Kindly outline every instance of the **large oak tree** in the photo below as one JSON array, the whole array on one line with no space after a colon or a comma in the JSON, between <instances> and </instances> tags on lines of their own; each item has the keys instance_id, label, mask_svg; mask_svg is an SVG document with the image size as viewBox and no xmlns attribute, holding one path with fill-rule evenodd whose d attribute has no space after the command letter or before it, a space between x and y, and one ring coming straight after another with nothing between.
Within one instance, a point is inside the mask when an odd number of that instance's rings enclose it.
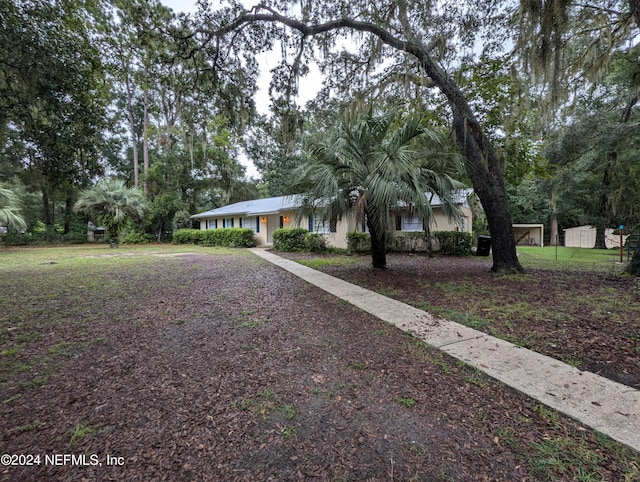
<instances>
[{"instance_id":1,"label":"large oak tree","mask_svg":"<svg viewBox=\"0 0 640 482\"><path fill-rule=\"evenodd\" d=\"M455 24L448 6L441 15L439 5L426 5L422 2L393 2L377 3L352 1L348 2L302 2L298 13L279 13L288 7L282 4L280 10L263 4L246 11L240 6L202 15L192 37L194 51L215 45L222 49L228 49L229 42L251 39L254 51L273 46L274 37L283 38L283 51L293 51L293 61L287 65L293 78L303 71L304 61L312 58L314 52L325 52L332 61L324 64L327 69L336 69L340 57L331 58L330 49L340 42L342 34L359 35L363 43L358 48L367 54L357 56L355 63L360 62L362 81L368 74L370 65L388 59L404 65L405 74L412 74L428 79L428 85L437 88L448 104L450 117L456 139L465 161L466 171L486 213L493 244L493 271L502 272L523 271L517 257L510 209L506 193L503 171L503 159L483 128L462 89L439 60L446 38L460 40L460 32L445 31L442 27ZM482 17L477 14L466 16L461 21L476 22ZM277 30L284 25L285 30Z\"/></svg>"}]
</instances>

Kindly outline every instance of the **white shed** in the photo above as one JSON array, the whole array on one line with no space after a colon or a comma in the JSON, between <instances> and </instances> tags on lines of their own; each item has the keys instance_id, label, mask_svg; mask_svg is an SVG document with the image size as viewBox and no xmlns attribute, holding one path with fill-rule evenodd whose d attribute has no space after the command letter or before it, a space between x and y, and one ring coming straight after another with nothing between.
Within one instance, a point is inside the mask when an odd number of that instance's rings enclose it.
<instances>
[{"instance_id":1,"label":"white shed","mask_svg":"<svg viewBox=\"0 0 640 482\"><path fill-rule=\"evenodd\" d=\"M586 225L565 229L565 246L569 247L594 248L596 241L596 228L592 226ZM619 235L614 235L614 229L608 227L605 231L605 246L609 249L615 248L620 246L620 239ZM623 244L628 236L624 234L623 239Z\"/></svg>"},{"instance_id":2,"label":"white shed","mask_svg":"<svg viewBox=\"0 0 640 482\"><path fill-rule=\"evenodd\" d=\"M516 242L516 245L521 246L537 246L542 247L544 240L544 224L514 224L513 229Z\"/></svg>"}]
</instances>

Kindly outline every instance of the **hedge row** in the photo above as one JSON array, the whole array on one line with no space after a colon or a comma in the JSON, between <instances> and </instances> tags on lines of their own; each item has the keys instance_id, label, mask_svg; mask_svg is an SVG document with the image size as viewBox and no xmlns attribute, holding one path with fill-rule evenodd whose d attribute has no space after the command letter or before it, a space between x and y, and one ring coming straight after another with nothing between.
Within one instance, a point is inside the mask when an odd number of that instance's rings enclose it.
<instances>
[{"instance_id":1,"label":"hedge row","mask_svg":"<svg viewBox=\"0 0 640 482\"><path fill-rule=\"evenodd\" d=\"M251 247L255 246L253 230L245 228L228 228L224 229L212 229L208 230L190 229L182 229L176 230L173 234L173 242L176 244L197 244L207 246L234 247Z\"/></svg>"},{"instance_id":2,"label":"hedge row","mask_svg":"<svg viewBox=\"0 0 640 482\"><path fill-rule=\"evenodd\" d=\"M322 252L327 250L326 242L323 236L316 233L312 233L305 229L301 228L281 228L273 231L273 248L278 251L287 252Z\"/></svg>"},{"instance_id":3,"label":"hedge row","mask_svg":"<svg viewBox=\"0 0 640 482\"><path fill-rule=\"evenodd\" d=\"M440 231L431 233L434 243L434 248L444 255L457 255L462 256L471 254L471 249L473 237L470 233L451 231ZM386 243L387 251L415 251L424 250L424 233L407 233L402 236L394 237L387 234ZM357 232L347 233L347 243L349 252L356 253L369 252L371 248L370 235L367 233Z\"/></svg>"},{"instance_id":4,"label":"hedge row","mask_svg":"<svg viewBox=\"0 0 640 482\"><path fill-rule=\"evenodd\" d=\"M437 241L439 246L439 250L442 254L449 255L463 256L470 255L473 241L473 236L471 233L452 231L438 231L431 234Z\"/></svg>"}]
</instances>

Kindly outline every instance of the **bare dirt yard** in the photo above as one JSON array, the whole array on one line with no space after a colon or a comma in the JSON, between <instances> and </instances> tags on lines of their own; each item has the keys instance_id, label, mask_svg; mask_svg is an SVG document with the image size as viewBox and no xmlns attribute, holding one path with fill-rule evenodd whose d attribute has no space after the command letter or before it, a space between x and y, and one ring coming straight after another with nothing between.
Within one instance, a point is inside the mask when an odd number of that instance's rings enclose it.
<instances>
[{"instance_id":1,"label":"bare dirt yard","mask_svg":"<svg viewBox=\"0 0 640 482\"><path fill-rule=\"evenodd\" d=\"M198 249L182 254L159 248L160 253L79 250L73 256L15 260L16 251L0 251L0 445L3 456L0 480L20 481L196 480L201 481L323 480L334 481L486 481L640 480L640 455L528 398L248 253ZM408 257L401 265L423 284L408 287L394 267L380 274L358 264L325 268L335 274L402 298L443 297L452 278L451 267L428 267ZM551 298L529 284L575 282L569 280L499 281L470 263L467 283L484 283L512 298L537 291L555 329L570 329L567 317L555 317ZM580 358L594 342L595 329L582 339L583 351L577 343L558 349L558 355L621 370L609 357ZM543 333L534 341L560 347L574 332L564 335ZM609 343L618 334L602 334L599 343ZM637 367L629 372L630 384L637 384ZM525 333L536 333L542 322L535 321ZM522 326L537 318L528 314L522 317ZM439 283L442 287L429 289L423 283ZM514 322L514 337L523 334ZM458 293L458 307L466 297Z\"/></svg>"}]
</instances>

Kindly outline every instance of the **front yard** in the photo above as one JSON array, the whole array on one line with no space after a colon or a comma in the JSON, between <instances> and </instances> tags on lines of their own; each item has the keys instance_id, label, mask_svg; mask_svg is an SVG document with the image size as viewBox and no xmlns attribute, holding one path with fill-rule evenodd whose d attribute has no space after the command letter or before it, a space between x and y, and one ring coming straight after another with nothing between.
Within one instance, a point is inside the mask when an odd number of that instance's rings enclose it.
<instances>
[{"instance_id":1,"label":"front yard","mask_svg":"<svg viewBox=\"0 0 640 482\"><path fill-rule=\"evenodd\" d=\"M640 480L640 455L533 401L242 250L165 246L113 249L98 247L17 249L0 251L0 353L1 441L4 454L41 456L39 464L24 466L25 459L15 458L0 468L2 480L302 480ZM393 257L386 272L374 272L367 267L367 258L349 258L322 268L398 297L415 297L414 301L472 321L502 320L486 329L506 329L519 311L521 324L561 323L552 336L571 336L575 319L550 305L551 293L537 305L525 293L542 291L545 276L554 292L573 287L579 277L535 273L506 279L489 277L486 263L470 257L457 265L408 256ZM597 312L615 292L621 303L639 303L632 283L603 274L596 275L598 301L581 308L583 313ZM611 327L621 325L616 340L622 340L630 323L627 309L606 313ZM513 301L511 308L483 304L474 292L484 291L490 296ZM84 455L82 459L50 458L53 454ZM532 341L550 344L548 333ZM628 355L637 357L637 340ZM630 371L631 382L637 383L637 372ZM514 338L525 333L514 327ZM458 271L466 266L464 281Z\"/></svg>"}]
</instances>

